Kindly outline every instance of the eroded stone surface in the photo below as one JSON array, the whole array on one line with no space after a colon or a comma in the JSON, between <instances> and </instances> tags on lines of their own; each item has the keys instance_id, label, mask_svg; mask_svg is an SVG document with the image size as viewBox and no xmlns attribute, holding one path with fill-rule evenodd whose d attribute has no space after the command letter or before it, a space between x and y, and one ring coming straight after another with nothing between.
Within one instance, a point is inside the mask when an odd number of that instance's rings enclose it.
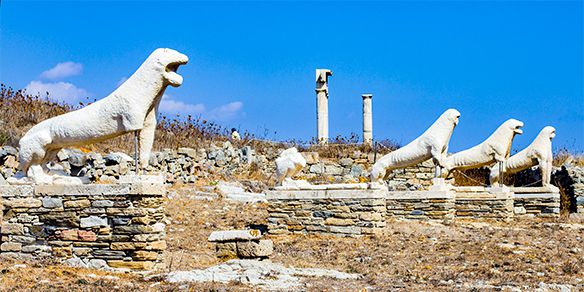
<instances>
[{"instance_id":1,"label":"eroded stone surface","mask_svg":"<svg viewBox=\"0 0 584 292\"><path fill-rule=\"evenodd\" d=\"M332 270L313 268L288 268L270 261L246 260L231 260L222 264L201 270L171 272L164 276L165 280L172 283L179 282L220 282L225 283L233 281L243 283L264 289L273 290L284 290L302 287L302 278L307 277L327 277L340 280L347 279L358 279L361 275L340 272Z\"/></svg>"}]
</instances>

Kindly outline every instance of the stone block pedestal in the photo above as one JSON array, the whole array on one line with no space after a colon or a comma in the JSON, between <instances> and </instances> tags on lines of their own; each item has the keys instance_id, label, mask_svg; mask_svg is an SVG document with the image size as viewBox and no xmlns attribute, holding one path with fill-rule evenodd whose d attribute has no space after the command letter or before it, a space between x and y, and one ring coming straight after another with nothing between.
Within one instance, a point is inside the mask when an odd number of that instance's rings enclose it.
<instances>
[{"instance_id":1,"label":"stone block pedestal","mask_svg":"<svg viewBox=\"0 0 584 292\"><path fill-rule=\"evenodd\" d=\"M287 190L283 189L273 190L267 192L269 218L268 219L269 234L331 234L341 236L357 236L380 233L385 225L385 215L386 211L385 198L387 190L383 187L371 187L364 184L357 184L351 185L344 184L340 185L323 185L313 186L302 189L295 189Z\"/></svg>"},{"instance_id":2,"label":"stone block pedestal","mask_svg":"<svg viewBox=\"0 0 584 292\"><path fill-rule=\"evenodd\" d=\"M447 223L453 220L455 216L455 197L453 191L445 190L438 190L434 191L414 191L392 192L388 192L386 199L387 211L388 218L398 218L422 220L431 220L442 221Z\"/></svg>"},{"instance_id":3,"label":"stone block pedestal","mask_svg":"<svg viewBox=\"0 0 584 292\"><path fill-rule=\"evenodd\" d=\"M513 203L513 193L506 187L487 188L481 187L455 187L456 217L460 218L491 219L508 221L512 219L514 214Z\"/></svg>"},{"instance_id":4,"label":"stone block pedestal","mask_svg":"<svg viewBox=\"0 0 584 292\"><path fill-rule=\"evenodd\" d=\"M122 268L134 270L148 270L164 267L163 252L166 248L163 200L166 190L163 184L155 183L162 180L135 179L127 183L79 185L42 185L0 186L0 200L2 205L0 255L27 258L55 258L60 261L75 266L94 268Z\"/></svg>"},{"instance_id":5,"label":"stone block pedestal","mask_svg":"<svg viewBox=\"0 0 584 292\"><path fill-rule=\"evenodd\" d=\"M540 187L516 187L511 189L514 193L514 212L515 216L524 217L545 217L558 218L560 215L560 196L558 188Z\"/></svg>"}]
</instances>

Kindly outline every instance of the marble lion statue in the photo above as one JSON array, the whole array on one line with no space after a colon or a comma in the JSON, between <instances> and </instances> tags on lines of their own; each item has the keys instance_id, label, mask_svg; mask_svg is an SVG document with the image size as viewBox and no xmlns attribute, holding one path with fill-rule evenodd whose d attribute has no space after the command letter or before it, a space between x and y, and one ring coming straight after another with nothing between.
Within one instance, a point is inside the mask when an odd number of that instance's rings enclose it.
<instances>
[{"instance_id":1,"label":"marble lion statue","mask_svg":"<svg viewBox=\"0 0 584 292\"><path fill-rule=\"evenodd\" d=\"M515 136L515 135L523 133L521 129L525 123L514 119L509 119L497 128L493 134L487 138L484 142L469 149L448 156L445 160L445 169L446 177L448 177L453 170L459 170L477 168L484 166L490 166L496 162L501 162L508 158L510 153L512 142Z\"/></svg>"},{"instance_id":2,"label":"marble lion statue","mask_svg":"<svg viewBox=\"0 0 584 292\"><path fill-rule=\"evenodd\" d=\"M455 109L448 109L420 136L405 146L387 154L382 157L376 162L372 168L370 178L371 182L380 182L387 177L392 170L407 167L418 164L433 157L434 162L440 166L444 166L444 161L446 157L448 146L452 133L458 122L461 113Z\"/></svg>"},{"instance_id":3,"label":"marble lion statue","mask_svg":"<svg viewBox=\"0 0 584 292\"><path fill-rule=\"evenodd\" d=\"M20 167L22 174L36 183L52 184L52 176L47 174L46 164L54 158L60 149L67 147L77 147L110 139L134 131L139 131L140 165L147 166L154 139L158 109L163 94L168 85L175 87L181 86L183 77L176 73L179 66L188 63L188 56L171 49L159 48L151 54L131 77L109 95L81 109L48 119L34 126L23 136L19 142L20 149L19 153Z\"/></svg>"},{"instance_id":4,"label":"marble lion statue","mask_svg":"<svg viewBox=\"0 0 584 292\"><path fill-rule=\"evenodd\" d=\"M534 166L539 165L542 178L542 185L547 187L551 186L550 183L551 177L553 156L552 151L552 140L556 134L555 128L550 126L545 126L540 132L534 140L528 147L507 159L503 162L502 167L503 173L510 174L516 173ZM490 184L497 187L500 174L500 170L498 165L494 165L490 171Z\"/></svg>"},{"instance_id":5,"label":"marble lion statue","mask_svg":"<svg viewBox=\"0 0 584 292\"><path fill-rule=\"evenodd\" d=\"M276 185L281 185L294 184L292 177L298 173L306 166L306 162L305 158L301 155L295 147L293 147L283 151L277 159L275 160L276 164L276 176L277 178Z\"/></svg>"}]
</instances>

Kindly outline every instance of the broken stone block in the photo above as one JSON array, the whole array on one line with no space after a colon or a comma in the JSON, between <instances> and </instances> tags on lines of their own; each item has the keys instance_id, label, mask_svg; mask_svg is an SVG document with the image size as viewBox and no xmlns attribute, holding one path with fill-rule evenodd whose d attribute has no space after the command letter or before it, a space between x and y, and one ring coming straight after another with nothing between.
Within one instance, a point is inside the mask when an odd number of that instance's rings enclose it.
<instances>
[{"instance_id":1,"label":"broken stone block","mask_svg":"<svg viewBox=\"0 0 584 292\"><path fill-rule=\"evenodd\" d=\"M235 242L227 242L223 243L217 243L216 248L216 253L217 257L222 258L233 258L237 257L237 246Z\"/></svg>"},{"instance_id":2,"label":"broken stone block","mask_svg":"<svg viewBox=\"0 0 584 292\"><path fill-rule=\"evenodd\" d=\"M266 257L270 256L273 252L273 242L270 240L260 240L258 241L243 241L237 242L237 252L238 256L246 258L262 257Z\"/></svg>"}]
</instances>

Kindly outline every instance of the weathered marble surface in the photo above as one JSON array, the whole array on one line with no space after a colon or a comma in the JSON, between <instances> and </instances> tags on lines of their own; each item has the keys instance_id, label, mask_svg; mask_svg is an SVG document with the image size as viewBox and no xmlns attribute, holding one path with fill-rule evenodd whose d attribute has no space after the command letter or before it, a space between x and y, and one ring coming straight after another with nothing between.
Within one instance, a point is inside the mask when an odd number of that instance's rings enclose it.
<instances>
[{"instance_id":1,"label":"weathered marble surface","mask_svg":"<svg viewBox=\"0 0 584 292\"><path fill-rule=\"evenodd\" d=\"M119 87L106 97L78 110L45 120L34 126L23 136L19 142L20 149L19 153L20 169L23 173L18 177L10 178L10 183L17 183L30 182L38 184L49 184L56 183L56 178L60 178L62 184L77 184L84 183L79 178L69 177L62 175L52 176L46 167L46 163L54 159L61 148L76 147L99 142L119 136L130 132L139 131L140 164L144 167L148 165L150 154L153 144L159 105L165 90L168 85L176 87L182 85L183 77L176 73L179 66L188 63L188 57L174 50L168 49L156 49L145 61L134 74Z\"/></svg>"},{"instance_id":2,"label":"weathered marble surface","mask_svg":"<svg viewBox=\"0 0 584 292\"><path fill-rule=\"evenodd\" d=\"M509 157L512 142L515 135L523 133L521 129L524 125L523 122L513 119L509 119L497 128L494 133L483 142L469 149L450 155L445 159L444 166L446 177L454 170L461 169L467 169L476 168L484 166L489 166L497 162L502 162Z\"/></svg>"},{"instance_id":3,"label":"weathered marble surface","mask_svg":"<svg viewBox=\"0 0 584 292\"><path fill-rule=\"evenodd\" d=\"M503 173L508 174L513 174L531 167L538 165L541 171L542 185L556 188L550 184L551 176L553 168L553 163L552 140L556 134L556 129L550 126L545 126L531 144L523 150L503 161L502 168ZM491 185L498 185L498 181L500 176L500 169L499 165L495 165L491 167L490 176L490 181Z\"/></svg>"},{"instance_id":4,"label":"weathered marble surface","mask_svg":"<svg viewBox=\"0 0 584 292\"><path fill-rule=\"evenodd\" d=\"M431 158L440 166L444 166L444 163L448 149L448 145L453 131L458 122L461 113L454 109L448 109L420 136L405 146L381 157L373 166L371 172L371 182L380 182L389 175L392 169L403 168L421 163Z\"/></svg>"}]
</instances>

